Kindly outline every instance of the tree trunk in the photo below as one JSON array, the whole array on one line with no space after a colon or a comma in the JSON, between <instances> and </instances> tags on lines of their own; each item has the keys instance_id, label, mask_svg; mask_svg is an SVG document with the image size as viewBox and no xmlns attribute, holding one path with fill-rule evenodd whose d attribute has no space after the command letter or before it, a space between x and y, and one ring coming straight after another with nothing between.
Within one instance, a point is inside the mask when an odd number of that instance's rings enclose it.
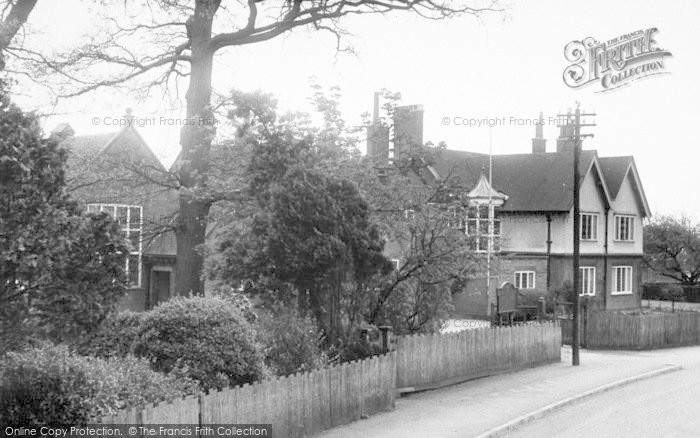
<instances>
[{"instance_id":1,"label":"tree trunk","mask_svg":"<svg viewBox=\"0 0 700 438\"><path fill-rule=\"evenodd\" d=\"M38 0L19 0L13 4L3 23L0 24L0 70L4 70L5 67L4 52L10 44L12 40L19 30L25 23L36 4Z\"/></svg>"},{"instance_id":2,"label":"tree trunk","mask_svg":"<svg viewBox=\"0 0 700 438\"><path fill-rule=\"evenodd\" d=\"M202 295L204 291L204 283L202 275L205 234L210 205L210 200L206 198L206 187L209 168L209 155L215 130L211 108L211 84L213 60L213 53L208 46L211 39L213 18L219 6L220 1L208 0L196 0L194 13L186 23L191 44L191 72L189 86L186 96L187 108L186 114L189 123L184 125L181 132L181 166L178 170L178 176L182 187L179 194L179 220L176 229L177 259L175 279L177 295Z\"/></svg>"}]
</instances>

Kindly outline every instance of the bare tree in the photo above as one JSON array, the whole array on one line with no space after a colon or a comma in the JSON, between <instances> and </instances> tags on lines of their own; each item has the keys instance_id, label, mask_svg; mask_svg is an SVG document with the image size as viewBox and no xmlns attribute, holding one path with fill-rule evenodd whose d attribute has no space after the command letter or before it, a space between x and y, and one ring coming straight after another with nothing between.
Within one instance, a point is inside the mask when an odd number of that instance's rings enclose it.
<instances>
[{"instance_id":1,"label":"bare tree","mask_svg":"<svg viewBox=\"0 0 700 438\"><path fill-rule=\"evenodd\" d=\"M177 253L176 284L179 294L203 292L202 268L203 256L199 249L204 242L207 219L211 205L217 198L207 189L212 165L210 155L215 129L213 125L212 76L215 55L226 48L248 45L266 41L298 28L308 28L329 32L339 40L347 32L341 25L341 18L354 15L383 14L398 11L414 13L428 19L438 20L464 15L478 16L484 12L497 10L494 0L481 6L473 6L471 0L287 0L283 1L237 0L152 0L132 1L124 0L124 20L108 17L100 36L66 53L48 56L40 51L24 48L11 48L14 55L23 60L37 72L51 75L62 82L56 92L63 97L75 96L105 87L121 86L139 78L144 86L177 86L179 79L186 81L186 116L192 123L183 126L180 139L181 149L175 176L179 184L179 219L176 231Z\"/></svg>"},{"instance_id":2,"label":"bare tree","mask_svg":"<svg viewBox=\"0 0 700 438\"><path fill-rule=\"evenodd\" d=\"M2 22L0 25L0 70L4 70L5 66L5 52L18 32L26 22L29 16L36 4L38 0L7 0L2 3Z\"/></svg>"}]
</instances>

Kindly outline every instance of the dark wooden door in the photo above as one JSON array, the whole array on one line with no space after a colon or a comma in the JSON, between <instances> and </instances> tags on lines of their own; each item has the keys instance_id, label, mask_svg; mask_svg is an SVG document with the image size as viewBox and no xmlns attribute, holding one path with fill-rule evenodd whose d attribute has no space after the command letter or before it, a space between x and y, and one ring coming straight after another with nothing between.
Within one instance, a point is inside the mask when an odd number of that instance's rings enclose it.
<instances>
[{"instance_id":1,"label":"dark wooden door","mask_svg":"<svg viewBox=\"0 0 700 438\"><path fill-rule=\"evenodd\" d=\"M154 306L166 301L170 298L170 290L171 272L167 271L152 271L152 289L151 291L153 299L153 304Z\"/></svg>"}]
</instances>

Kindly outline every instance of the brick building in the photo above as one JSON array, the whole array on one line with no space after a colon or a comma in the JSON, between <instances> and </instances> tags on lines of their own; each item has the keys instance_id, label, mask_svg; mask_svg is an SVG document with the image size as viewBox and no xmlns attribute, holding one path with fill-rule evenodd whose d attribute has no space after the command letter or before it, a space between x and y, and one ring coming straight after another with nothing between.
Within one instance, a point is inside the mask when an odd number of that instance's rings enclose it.
<instances>
[{"instance_id":1,"label":"brick building","mask_svg":"<svg viewBox=\"0 0 700 438\"><path fill-rule=\"evenodd\" d=\"M521 290L543 295L550 290L562 290L566 282L572 282L573 236L573 145L570 126L563 126L554 151L546 152L546 142L539 124L529 154L492 155L446 149L438 154L434 164L427 166L420 179L425 184L438 184L448 178L458 198L469 199L465 209L466 234L474 235L477 251L485 253L490 228L494 241L490 282L485 272L470 281L462 292L455 295L454 303L457 316L487 316L495 299L495 289L509 281ZM581 290L593 308L610 310L634 308L640 306L643 247L643 220L651 214L633 156L600 157L595 150L583 150L580 157L580 188L581 238L580 248ZM414 143L423 144L422 121L403 132L402 125L395 124L396 137L410 137ZM378 154L387 150L386 146L378 147L372 144L374 139L369 137L368 151ZM411 106L405 110L412 112L411 121L422 115L422 107ZM494 218L494 225L480 224L489 220L489 208ZM401 153L400 145L397 141L392 150L393 155ZM490 192L491 207L482 201ZM486 177L491 173L492 187Z\"/></svg>"},{"instance_id":2,"label":"brick building","mask_svg":"<svg viewBox=\"0 0 700 438\"><path fill-rule=\"evenodd\" d=\"M121 309L138 311L149 309L173 295L176 247L174 234L171 229L174 214L177 209L177 191L164 184L168 172L133 126L127 126L115 132L95 135L76 135L72 128L65 124L60 124L51 133L69 152L67 167L68 187L73 197L84 205L88 212L102 211L107 213L119 222L130 244L130 252L124 260L129 286L128 293L119 305ZM132 117L128 111L125 118Z\"/></svg>"}]
</instances>

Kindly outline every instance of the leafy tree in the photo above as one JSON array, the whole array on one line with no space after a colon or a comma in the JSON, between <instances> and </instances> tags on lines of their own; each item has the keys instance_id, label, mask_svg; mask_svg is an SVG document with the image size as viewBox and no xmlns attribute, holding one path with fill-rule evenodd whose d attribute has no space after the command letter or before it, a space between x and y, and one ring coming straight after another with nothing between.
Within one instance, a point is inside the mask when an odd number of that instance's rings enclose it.
<instances>
[{"instance_id":1,"label":"leafy tree","mask_svg":"<svg viewBox=\"0 0 700 438\"><path fill-rule=\"evenodd\" d=\"M245 235L235 234L224 240L221 247L224 257L224 276L233 279L248 279L256 281L269 277L294 286L301 311L311 309L316 317L325 322L324 327L332 330L338 327L338 293L343 281L363 282L375 274L388 271L389 264L382 254L383 245L377 229L370 223L367 205L352 184L346 181L333 179L315 172L294 168L271 188L268 208L263 207L252 220L250 230Z\"/></svg>"},{"instance_id":2,"label":"leafy tree","mask_svg":"<svg viewBox=\"0 0 700 438\"><path fill-rule=\"evenodd\" d=\"M278 375L285 375L312 370L323 366L329 362L322 349L323 345L323 335L312 317L300 315L294 307L284 306L274 306L271 310L262 310L258 325L258 336L265 352L265 361L269 368Z\"/></svg>"},{"instance_id":3,"label":"leafy tree","mask_svg":"<svg viewBox=\"0 0 700 438\"><path fill-rule=\"evenodd\" d=\"M654 218L644 226L644 244L645 260L649 267L659 274L677 281L683 285L694 285L700 283L700 225L685 217L659 216Z\"/></svg>"},{"instance_id":4,"label":"leafy tree","mask_svg":"<svg viewBox=\"0 0 700 438\"><path fill-rule=\"evenodd\" d=\"M245 191L250 202L236 207L235 219L222 229L209 272L212 277L239 286L248 284L248 292L266 294L302 309L312 309L332 344L353 338L353 331L364 324L391 324L398 332L433 331L440 327L451 306L451 295L482 261L471 252L469 239L459 230L457 204L441 202L449 186L431 187L420 181L413 172L426 164L424 160L440 151L419 148L391 169L376 169L372 162L355 154L356 136L346 128L337 110L337 96L327 96L317 89L313 99L324 116L323 127L299 129L297 125L284 123L268 108L273 99L259 97L258 105L244 98L236 125L246 127L247 134L240 134L250 146ZM400 267L393 273L381 253L386 240L400 246Z\"/></svg>"},{"instance_id":5,"label":"leafy tree","mask_svg":"<svg viewBox=\"0 0 700 438\"><path fill-rule=\"evenodd\" d=\"M430 0L362 0L351 2L340 0L287 1L271 3L252 0L244 2L223 2L219 0L158 0L122 3L126 13L118 18L113 6L105 9L106 18L101 34L65 53L47 55L40 50L23 49L19 50L29 69L41 80L43 74L57 75L60 96L69 97L106 87L114 87L142 77L147 89L153 86L186 86L186 117L191 120L212 120L216 105L213 101L212 77L215 56L228 47L239 47L269 40L296 29L305 28L327 31L339 39L346 31L341 27L342 19L349 15L384 14L396 11L405 11L433 19L443 19L466 15L475 15L494 10L493 2L484 7L472 6L469 1L437 2ZM181 151L176 172L179 194L179 215L185 220L180 220L176 229L177 250L176 285L179 294L203 293L202 271L206 221L213 203L221 199L209 187L213 164L212 147L216 131L212 123L196 123L183 126L181 134ZM93 76L86 75L85 71L93 71Z\"/></svg>"},{"instance_id":6,"label":"leafy tree","mask_svg":"<svg viewBox=\"0 0 700 438\"><path fill-rule=\"evenodd\" d=\"M64 176L65 152L52 141L43 139L36 118L26 115L9 101L4 92L0 98L0 278L0 315L2 319L2 341L6 348L16 346L30 333L48 336L53 339L64 340L96 327L123 293L123 255L128 250L115 223L105 216L82 216L78 207L64 192Z\"/></svg>"},{"instance_id":7,"label":"leafy tree","mask_svg":"<svg viewBox=\"0 0 700 438\"><path fill-rule=\"evenodd\" d=\"M370 304L363 317L373 324L391 324L397 332L432 331L439 329L451 310L452 295L459 291L477 270L484 271L486 260L472 251L474 241L465 234L466 209L461 195L470 189L450 175L439 181L433 181L428 169L440 155L445 145L420 144L395 128L394 123L400 123L395 110L401 99L401 94L382 89L383 106L371 131L369 118L364 120L368 132L384 132L390 135L395 148L395 155L391 164L376 157L368 157L363 160L360 171L351 176L369 202L372 215L398 264L396 271L376 285L369 297L355 291L350 296L360 297L358 302Z\"/></svg>"}]
</instances>

